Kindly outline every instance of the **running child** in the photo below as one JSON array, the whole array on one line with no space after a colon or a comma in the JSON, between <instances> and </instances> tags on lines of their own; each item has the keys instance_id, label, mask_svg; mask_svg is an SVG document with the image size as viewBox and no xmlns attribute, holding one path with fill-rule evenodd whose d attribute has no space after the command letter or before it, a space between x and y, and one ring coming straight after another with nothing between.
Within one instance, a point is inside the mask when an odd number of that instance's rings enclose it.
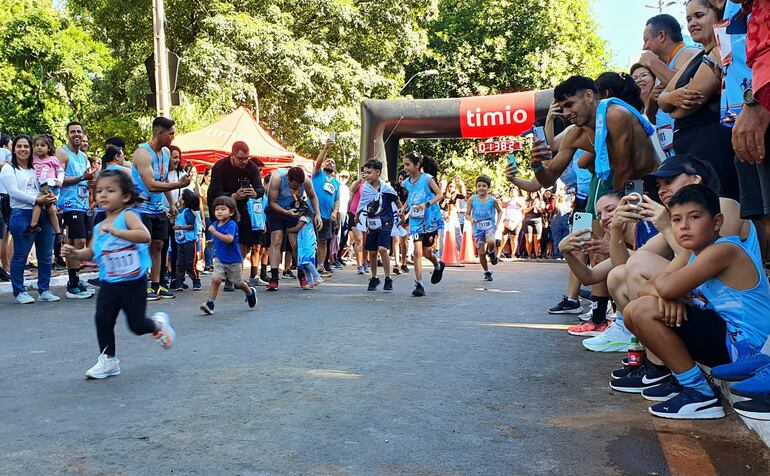
<instances>
[{"instance_id":1,"label":"running child","mask_svg":"<svg viewBox=\"0 0 770 476\"><path fill-rule=\"evenodd\" d=\"M755 353L761 349L770 334L770 322L767 318L767 303L770 299L770 285L764 274L756 228L752 224L748 238L743 240L738 236L719 237L724 218L720 210L720 199L707 185L695 184L680 189L668 202L675 241L687 251L678 254L662 273L640 289L638 298L625 307L625 324L643 344L665 363L679 384L674 397L649 408L650 413L663 418L684 419L709 419L725 417L718 389L710 385L701 369L695 362L712 368Z\"/></svg>"},{"instance_id":2,"label":"running child","mask_svg":"<svg viewBox=\"0 0 770 476\"><path fill-rule=\"evenodd\" d=\"M381 161L374 159L370 159L363 165L365 181L362 191L357 212L357 216L361 222L366 224L367 233L364 246L372 276L367 289L369 291L375 291L380 283L377 264L378 254L382 262L385 276L383 291L392 291L393 287L391 275L391 262L389 252L392 245L392 235L396 219L394 208L398 210L402 205L394 188L380 178L383 165Z\"/></svg>"},{"instance_id":3,"label":"running child","mask_svg":"<svg viewBox=\"0 0 770 476\"><path fill-rule=\"evenodd\" d=\"M303 290L309 290L314 288L325 281L316 268L317 244L317 236L312 221L312 212L301 200L299 209L303 214L299 219L297 225L288 229L287 233L297 233L297 259L298 275L301 270L304 273L306 280L301 286Z\"/></svg>"},{"instance_id":4,"label":"running child","mask_svg":"<svg viewBox=\"0 0 770 476\"><path fill-rule=\"evenodd\" d=\"M61 163L55 155L56 148L50 135L41 135L34 136L33 143L33 151L32 164L34 168L36 178L40 185L40 193L44 195L55 196L52 188L61 186L64 178L64 170L61 165ZM40 231L39 222L43 209L41 206L36 204L33 209L30 225L23 235L28 236ZM61 232L56 206L51 204L45 206L45 210L49 220L56 234L60 236Z\"/></svg>"},{"instance_id":5,"label":"running child","mask_svg":"<svg viewBox=\"0 0 770 476\"><path fill-rule=\"evenodd\" d=\"M402 211L409 214L409 226L414 242L414 255L415 287L411 295L418 297L425 296L425 292L422 277L422 260L423 256L435 266L431 278L431 284L437 284L442 280L445 264L433 255L433 246L439 231L444 229L444 224L438 203L443 199L443 194L433 175L438 172L438 165L432 157L424 156L418 152L409 152L404 159L404 167L407 177L403 184L408 194L407 207Z\"/></svg>"},{"instance_id":6,"label":"running child","mask_svg":"<svg viewBox=\"0 0 770 476\"><path fill-rule=\"evenodd\" d=\"M214 268L207 302L203 303L199 308L206 314L211 316L214 312L215 301L222 281L227 280L233 283L234 287L242 290L246 296L246 301L251 309L257 305L256 289L247 285L242 276L242 267L243 257L239 247L237 222L240 217L235 201L231 197L222 196L215 199L213 203L215 222L210 225L208 229L213 238L214 252L213 264Z\"/></svg>"},{"instance_id":7,"label":"running child","mask_svg":"<svg viewBox=\"0 0 770 476\"><path fill-rule=\"evenodd\" d=\"M182 291L185 279L185 274L189 275L193 283L192 290L197 291L202 289L201 283L197 268L197 241L201 231L201 222L199 213L200 207L200 196L191 190L184 188L177 205L178 213L175 219L174 230L174 238L177 244L175 272L174 291Z\"/></svg>"},{"instance_id":8,"label":"running child","mask_svg":"<svg viewBox=\"0 0 770 476\"><path fill-rule=\"evenodd\" d=\"M495 266L498 262L496 251L496 231L499 227L502 215L499 203L489 192L491 185L491 178L485 175L477 177L476 186L476 194L468 200L466 216L471 218L474 241L477 247L480 263L484 271L484 280L493 281L492 273L488 268L487 259Z\"/></svg>"},{"instance_id":9,"label":"running child","mask_svg":"<svg viewBox=\"0 0 770 476\"><path fill-rule=\"evenodd\" d=\"M131 208L138 198L132 180L127 173L117 170L105 170L99 174L96 183L96 198L100 207L105 211L106 218L94 228L92 240L89 246L83 249L75 249L72 245L62 244L61 256L84 260L95 259L98 264L101 287L97 297L95 320L100 353L96 364L86 372L86 378L101 379L121 373L116 351L114 328L120 311L124 311L130 330L138 335L150 334L166 349L172 348L175 338L175 333L169 322L168 314L156 311L149 320L146 316L146 275L151 265L149 249L150 235L139 217Z\"/></svg>"}]
</instances>

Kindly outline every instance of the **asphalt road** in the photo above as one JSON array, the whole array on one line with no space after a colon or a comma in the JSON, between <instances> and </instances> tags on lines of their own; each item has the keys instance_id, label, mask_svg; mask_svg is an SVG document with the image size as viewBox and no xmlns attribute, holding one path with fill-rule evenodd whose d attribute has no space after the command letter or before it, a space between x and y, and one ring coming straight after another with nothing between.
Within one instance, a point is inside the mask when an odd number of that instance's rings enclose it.
<instances>
[{"instance_id":1,"label":"asphalt road","mask_svg":"<svg viewBox=\"0 0 770 476\"><path fill-rule=\"evenodd\" d=\"M174 300L148 304L150 308L169 312L179 340L168 352L151 339L132 335L121 317L117 329L122 375L97 382L82 377L99 353L92 321L94 300L20 306L8 295L0 295L0 474L263 474L406 475L751 474L770 474L770 452L731 412L725 420L706 422L673 422L651 418L641 397L616 394L608 389L609 372L617 366L622 354L591 354L561 328L574 318L549 316L544 310L561 298L566 280L564 264L518 262L498 265L493 283L482 282L479 266L448 270L439 286L427 285L427 298L411 298L412 276L397 276L393 294L365 292L366 279L345 269L316 291L302 291L293 283L284 283L279 293L260 292L257 310L248 310L241 293L221 294L214 317L203 317L198 310L205 293L183 292Z\"/></svg>"}]
</instances>

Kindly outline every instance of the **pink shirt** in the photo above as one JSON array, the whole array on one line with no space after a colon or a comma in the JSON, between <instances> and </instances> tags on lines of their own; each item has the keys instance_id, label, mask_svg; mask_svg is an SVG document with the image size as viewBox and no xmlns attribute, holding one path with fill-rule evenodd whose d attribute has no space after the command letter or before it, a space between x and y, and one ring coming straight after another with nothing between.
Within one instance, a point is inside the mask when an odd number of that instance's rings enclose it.
<instances>
[{"instance_id":1,"label":"pink shirt","mask_svg":"<svg viewBox=\"0 0 770 476\"><path fill-rule=\"evenodd\" d=\"M46 184L50 186L57 186L56 181L63 179L64 172L58 159L54 156L49 156L42 158L37 156L33 156L33 166L37 180L41 185Z\"/></svg>"}]
</instances>

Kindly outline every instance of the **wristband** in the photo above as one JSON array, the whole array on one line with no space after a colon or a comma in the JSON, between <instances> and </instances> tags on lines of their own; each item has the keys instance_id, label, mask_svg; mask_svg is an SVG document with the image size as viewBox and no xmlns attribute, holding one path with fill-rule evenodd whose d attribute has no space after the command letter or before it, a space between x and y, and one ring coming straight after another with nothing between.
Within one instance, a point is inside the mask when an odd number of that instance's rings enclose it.
<instances>
[{"instance_id":1,"label":"wristband","mask_svg":"<svg viewBox=\"0 0 770 476\"><path fill-rule=\"evenodd\" d=\"M533 170L533 171L536 175L537 173L542 171L546 169L545 168L542 163L541 161Z\"/></svg>"}]
</instances>

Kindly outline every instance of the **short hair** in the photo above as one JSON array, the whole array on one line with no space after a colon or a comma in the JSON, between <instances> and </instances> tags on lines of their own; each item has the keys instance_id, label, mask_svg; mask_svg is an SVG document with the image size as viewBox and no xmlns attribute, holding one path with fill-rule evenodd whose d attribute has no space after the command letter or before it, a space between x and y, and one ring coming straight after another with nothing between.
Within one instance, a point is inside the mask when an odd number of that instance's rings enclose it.
<instances>
[{"instance_id":1,"label":"short hair","mask_svg":"<svg viewBox=\"0 0 770 476\"><path fill-rule=\"evenodd\" d=\"M234 156L237 152L242 152L248 154L249 152L249 147L247 143L243 141L237 141L232 144L231 151Z\"/></svg>"},{"instance_id":2,"label":"short hair","mask_svg":"<svg viewBox=\"0 0 770 476\"><path fill-rule=\"evenodd\" d=\"M622 100L641 112L644 108L644 104L641 98L641 90L631 76L625 73L608 72L604 72L596 79L595 84L599 90L602 97L614 97Z\"/></svg>"},{"instance_id":3,"label":"short hair","mask_svg":"<svg viewBox=\"0 0 770 476\"><path fill-rule=\"evenodd\" d=\"M153 135L155 135L162 130L169 130L175 126L175 121L168 118L162 117L157 117L153 120L152 125Z\"/></svg>"},{"instance_id":4,"label":"short hair","mask_svg":"<svg viewBox=\"0 0 770 476\"><path fill-rule=\"evenodd\" d=\"M369 159L364 163L363 167L366 168L373 169L381 171L383 167L383 166L382 162L376 159Z\"/></svg>"},{"instance_id":5,"label":"short hair","mask_svg":"<svg viewBox=\"0 0 770 476\"><path fill-rule=\"evenodd\" d=\"M113 145L107 145L105 151L104 155L102 157L102 162L103 166L110 163L114 162L116 158L123 150L123 149Z\"/></svg>"},{"instance_id":6,"label":"short hair","mask_svg":"<svg viewBox=\"0 0 770 476\"><path fill-rule=\"evenodd\" d=\"M712 217L721 212L721 205L718 195L710 188L703 184L691 184L680 189L670 200L668 204L669 210L675 206L690 203L702 206Z\"/></svg>"},{"instance_id":7,"label":"short hair","mask_svg":"<svg viewBox=\"0 0 770 476\"><path fill-rule=\"evenodd\" d=\"M212 212L217 208L215 207L222 205L227 207L230 211L235 221L240 221L240 215L235 201L231 197L227 196L220 196L215 198L211 206Z\"/></svg>"},{"instance_id":8,"label":"short hair","mask_svg":"<svg viewBox=\"0 0 770 476\"><path fill-rule=\"evenodd\" d=\"M4 133L0 133L0 147L5 147L9 145L12 141L12 137L9 135Z\"/></svg>"},{"instance_id":9,"label":"short hair","mask_svg":"<svg viewBox=\"0 0 770 476\"><path fill-rule=\"evenodd\" d=\"M491 187L492 179L488 176L484 174L481 174L476 180L477 185L479 182L484 183L489 187Z\"/></svg>"},{"instance_id":10,"label":"short hair","mask_svg":"<svg viewBox=\"0 0 770 476\"><path fill-rule=\"evenodd\" d=\"M295 166L290 168L287 172L287 179L298 183L303 184L305 180L305 173L303 169L299 166Z\"/></svg>"},{"instance_id":11,"label":"short hair","mask_svg":"<svg viewBox=\"0 0 770 476\"><path fill-rule=\"evenodd\" d=\"M125 141L123 137L122 137L114 136L116 137L111 137L106 140L105 143L106 146L113 146L117 147L121 149L125 149Z\"/></svg>"},{"instance_id":12,"label":"short hair","mask_svg":"<svg viewBox=\"0 0 770 476\"><path fill-rule=\"evenodd\" d=\"M570 96L574 96L587 90L590 90L596 94L598 94L599 90L594 81L594 80L588 77L579 75L574 75L557 85L554 91L554 97L556 101L563 101Z\"/></svg>"},{"instance_id":13,"label":"short hair","mask_svg":"<svg viewBox=\"0 0 770 476\"><path fill-rule=\"evenodd\" d=\"M182 201L186 207L193 211L200 211L200 196L192 190L188 189L183 189L181 196Z\"/></svg>"},{"instance_id":14,"label":"short hair","mask_svg":"<svg viewBox=\"0 0 770 476\"><path fill-rule=\"evenodd\" d=\"M616 190L612 189L614 190L609 190L597 197L597 201L602 198L604 197L608 197L615 198L619 200L621 199L625 196L625 192L622 190Z\"/></svg>"},{"instance_id":15,"label":"short hair","mask_svg":"<svg viewBox=\"0 0 770 476\"><path fill-rule=\"evenodd\" d=\"M82 130L82 125L80 122L76 121L71 121L66 124L65 130L68 134L70 127L71 127L76 125L81 127Z\"/></svg>"},{"instance_id":16,"label":"short hair","mask_svg":"<svg viewBox=\"0 0 770 476\"><path fill-rule=\"evenodd\" d=\"M666 14L660 14L650 18L645 24L651 26L651 31L653 35L656 35L662 31L674 42L679 43L683 41L682 28L679 22L672 15Z\"/></svg>"}]
</instances>

